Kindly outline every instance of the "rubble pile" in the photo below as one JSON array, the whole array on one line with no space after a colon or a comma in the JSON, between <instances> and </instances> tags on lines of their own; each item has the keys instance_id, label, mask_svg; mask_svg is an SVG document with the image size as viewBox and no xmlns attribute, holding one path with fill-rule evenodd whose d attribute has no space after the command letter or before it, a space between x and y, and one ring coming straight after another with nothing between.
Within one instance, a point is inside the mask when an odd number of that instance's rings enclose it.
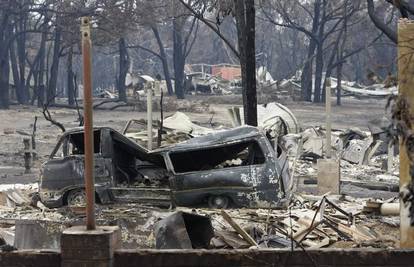
<instances>
[{"instance_id":1,"label":"rubble pile","mask_svg":"<svg viewBox=\"0 0 414 267\"><path fill-rule=\"evenodd\" d=\"M192 214L205 217L211 221L212 233L208 243L204 248L215 249L231 249L255 247L268 248L299 248L312 249L330 247L364 247L387 248L397 247L399 219L396 215L394 207L383 212L385 205L398 205L395 198L386 200L363 198L355 198L344 195L331 195L319 196L296 194L287 210L265 209L233 209L223 210L199 208L194 209L179 207L174 211L136 204L126 204L98 205L96 209L97 223L104 225L117 225L121 227L123 248L156 248L157 238L166 238L158 233L157 224L177 212ZM30 244L40 244L29 241L32 237L26 234L24 244L20 236L23 234L18 231L28 231L40 225L44 232L37 232L36 239L43 240L47 234L48 238L42 243L41 248L56 248L59 241L58 235L49 235L72 225L84 224L85 216L84 212L76 212L69 207L56 209L40 208L29 202L23 202L16 201L10 206L2 206L0 218L0 243L21 248ZM12 196L18 194L27 201L33 192L33 188L26 189L9 189L7 195ZM202 234L193 229L199 229L187 222L185 230L190 234L197 235ZM178 221L173 219L173 228L180 232L180 227L185 227ZM187 248L180 245L172 248Z\"/></svg>"},{"instance_id":2,"label":"rubble pile","mask_svg":"<svg viewBox=\"0 0 414 267\"><path fill-rule=\"evenodd\" d=\"M327 247L362 247L391 248L397 246L394 236L398 234L398 217L393 216L381 217L389 222L386 231L379 226L374 214L366 206L381 202L367 199L357 199L347 196L325 196L319 197L303 195L297 195L288 210L245 209L221 210L206 210L202 209L192 210L180 208L180 212L184 211L190 214L210 218L215 233L208 245L201 248L219 248L234 249L254 247L269 248L298 248L315 249ZM169 238L174 237L167 247L161 248L183 248L183 243L177 244L177 240L185 240L182 233L186 230L177 219L171 220L170 218L161 223L174 232L169 234ZM187 226L191 224L186 221L187 231L200 231L200 225ZM161 237L159 232L156 236L165 244L166 234ZM204 230L210 231L209 226L204 225ZM178 214L174 213L172 217L176 218Z\"/></svg>"},{"instance_id":3,"label":"rubble pile","mask_svg":"<svg viewBox=\"0 0 414 267\"><path fill-rule=\"evenodd\" d=\"M221 127L214 129L203 127L191 121L188 116L181 112L177 112L172 115L164 119L162 123L162 131L161 129L161 121L156 121L153 124L153 142L157 144L158 135L161 134L161 145L156 144L152 147L163 147L189 140L190 138L204 135L215 132L223 128ZM147 143L148 138L147 131L147 120L129 120L123 130L123 134L144 147ZM161 130L160 133L157 128Z\"/></svg>"},{"instance_id":4,"label":"rubble pile","mask_svg":"<svg viewBox=\"0 0 414 267\"><path fill-rule=\"evenodd\" d=\"M368 85L363 85L356 82L346 81L341 81L341 92L342 96L351 96L357 99L364 99L368 98L379 99L383 99L390 96L398 94L398 86L392 82L391 84L386 81L378 81L374 84ZM299 71L296 75L289 79L284 79L278 82L273 86L267 87L269 88L264 87L264 92L268 94L272 100L278 100L285 99L289 98L295 100L301 100L301 72ZM336 78L331 78L331 87L336 89L338 83Z\"/></svg>"},{"instance_id":5,"label":"rubble pile","mask_svg":"<svg viewBox=\"0 0 414 267\"><path fill-rule=\"evenodd\" d=\"M386 133L385 127L378 127L369 127L371 132L366 132L362 131L357 128L352 128L344 130L332 130L331 148L334 153L334 157L340 162L342 182L352 181L356 182L377 183L383 183L397 187L398 192L399 158L394 156L396 153L394 147L397 147L394 142ZM326 149L326 144L325 129L321 127L310 127L297 134L289 134L282 136L280 141L283 147L287 149L294 175L300 178L316 179L317 173L316 160L325 157Z\"/></svg>"}]
</instances>

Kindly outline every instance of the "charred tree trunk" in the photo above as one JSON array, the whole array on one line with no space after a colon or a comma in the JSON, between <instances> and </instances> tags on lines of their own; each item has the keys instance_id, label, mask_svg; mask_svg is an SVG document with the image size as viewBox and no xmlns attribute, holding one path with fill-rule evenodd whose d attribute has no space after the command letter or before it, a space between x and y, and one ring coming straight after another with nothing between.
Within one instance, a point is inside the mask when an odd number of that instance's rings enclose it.
<instances>
[{"instance_id":1,"label":"charred tree trunk","mask_svg":"<svg viewBox=\"0 0 414 267\"><path fill-rule=\"evenodd\" d=\"M323 70L324 66L324 54L323 50L324 40L325 22L326 18L326 0L323 0L322 9L322 14L320 23L318 31L318 38L316 52L315 72L314 91L314 102L318 103L322 101L321 95L323 90L322 89Z\"/></svg>"},{"instance_id":2,"label":"charred tree trunk","mask_svg":"<svg viewBox=\"0 0 414 267\"><path fill-rule=\"evenodd\" d=\"M47 34L45 30L42 34L42 39L39 54L39 60L37 68L37 83L36 81L37 105L38 107L42 107L45 103L45 85L44 81L45 71L46 48L46 38Z\"/></svg>"},{"instance_id":3,"label":"charred tree trunk","mask_svg":"<svg viewBox=\"0 0 414 267\"><path fill-rule=\"evenodd\" d=\"M8 109L9 107L9 76L10 72L9 65L9 53L5 53L5 55L0 58L0 109Z\"/></svg>"},{"instance_id":4,"label":"charred tree trunk","mask_svg":"<svg viewBox=\"0 0 414 267\"><path fill-rule=\"evenodd\" d=\"M341 62L342 58L339 55L339 44L343 35L343 29L341 29L336 40L335 41L327 64L325 77L322 88L322 97L321 95L322 102L325 102L325 98L326 94L325 94L327 78L332 77L333 69L337 69L337 65L333 63L336 58L337 62Z\"/></svg>"},{"instance_id":5,"label":"charred tree trunk","mask_svg":"<svg viewBox=\"0 0 414 267\"><path fill-rule=\"evenodd\" d=\"M18 22L17 26L19 34L16 39L17 49L17 56L20 79L19 86L15 89L21 92L22 99L22 103L27 104L30 99L30 94L29 87L26 86L26 76L25 78L26 72L26 38L27 40L26 34L27 28L28 12L23 12L22 17Z\"/></svg>"},{"instance_id":6,"label":"charred tree trunk","mask_svg":"<svg viewBox=\"0 0 414 267\"><path fill-rule=\"evenodd\" d=\"M182 18L174 18L173 21L173 63L174 67L175 87L175 93L178 99L184 99L184 75L185 55L183 49L183 22Z\"/></svg>"},{"instance_id":7,"label":"charred tree trunk","mask_svg":"<svg viewBox=\"0 0 414 267\"><path fill-rule=\"evenodd\" d=\"M255 44L255 13L254 0L235 0L236 20L238 35L238 39L240 55L240 61L242 76L242 85L243 97L244 115L245 123L253 126L257 126L257 103L256 80Z\"/></svg>"},{"instance_id":8,"label":"charred tree trunk","mask_svg":"<svg viewBox=\"0 0 414 267\"><path fill-rule=\"evenodd\" d=\"M166 82L168 94L171 96L174 93L171 81L171 77L169 69L167 56L161 39L157 28L156 26L152 26L152 30L157 41L157 43L159 47L160 55L160 59L162 63L164 75Z\"/></svg>"},{"instance_id":9,"label":"charred tree trunk","mask_svg":"<svg viewBox=\"0 0 414 267\"><path fill-rule=\"evenodd\" d=\"M339 64L337 67L337 88L336 93L337 105L340 106L341 104L342 78L343 72L342 74L343 69L343 65L344 61L343 62L344 53L346 45L348 32L348 21L347 10L346 6L344 10L343 21L343 28L342 30L343 34L342 39L342 43L338 50L337 51L337 56Z\"/></svg>"},{"instance_id":10,"label":"charred tree trunk","mask_svg":"<svg viewBox=\"0 0 414 267\"><path fill-rule=\"evenodd\" d=\"M119 96L119 100L127 102L126 101L126 88L125 84L127 72L128 72L129 64L129 57L128 53L125 39L123 37L119 39L119 74L117 84L118 92Z\"/></svg>"},{"instance_id":11,"label":"charred tree trunk","mask_svg":"<svg viewBox=\"0 0 414 267\"><path fill-rule=\"evenodd\" d=\"M323 68L324 64L323 59L323 49L322 44L318 44L317 46L316 53L315 72L314 91L314 102L318 103L322 101L321 95L322 91Z\"/></svg>"},{"instance_id":12,"label":"charred tree trunk","mask_svg":"<svg viewBox=\"0 0 414 267\"><path fill-rule=\"evenodd\" d=\"M11 34L11 28L9 18L8 11L4 10L0 12L1 12L2 18L0 28L0 44L2 49L0 49L0 109L9 109L9 77L10 73L9 60L9 53L8 44L9 38Z\"/></svg>"},{"instance_id":13,"label":"charred tree trunk","mask_svg":"<svg viewBox=\"0 0 414 267\"><path fill-rule=\"evenodd\" d=\"M14 44L11 44L9 48L10 52L10 59L14 88L15 86L15 91L16 99L19 104L24 104L25 102L23 95L22 88L20 84L20 79L17 61L16 55L15 48Z\"/></svg>"},{"instance_id":14,"label":"charred tree trunk","mask_svg":"<svg viewBox=\"0 0 414 267\"><path fill-rule=\"evenodd\" d=\"M67 89L68 103L71 107L72 106L75 104L75 97L76 97L75 93L74 82L73 63L73 46L70 46L67 56Z\"/></svg>"},{"instance_id":15,"label":"charred tree trunk","mask_svg":"<svg viewBox=\"0 0 414 267\"><path fill-rule=\"evenodd\" d=\"M50 76L48 84L47 97L48 102L53 103L55 102L55 98L57 94L57 85L58 73L60 57L61 37L61 28L58 26L56 26L54 36L54 40L53 55L51 67L50 72Z\"/></svg>"},{"instance_id":16,"label":"charred tree trunk","mask_svg":"<svg viewBox=\"0 0 414 267\"><path fill-rule=\"evenodd\" d=\"M320 16L321 6L321 0L316 0L314 4L314 13L312 25L312 36L308 37L310 38L307 57L302 73L301 78L301 82L302 96L303 100L311 102L312 98L313 68L314 57L317 43L314 37L316 36L318 32Z\"/></svg>"},{"instance_id":17,"label":"charred tree trunk","mask_svg":"<svg viewBox=\"0 0 414 267\"><path fill-rule=\"evenodd\" d=\"M302 97L304 101L307 101L312 102L312 85L313 63L313 59L316 47L316 43L312 38L309 45L307 59L303 68L301 76L301 85Z\"/></svg>"}]
</instances>

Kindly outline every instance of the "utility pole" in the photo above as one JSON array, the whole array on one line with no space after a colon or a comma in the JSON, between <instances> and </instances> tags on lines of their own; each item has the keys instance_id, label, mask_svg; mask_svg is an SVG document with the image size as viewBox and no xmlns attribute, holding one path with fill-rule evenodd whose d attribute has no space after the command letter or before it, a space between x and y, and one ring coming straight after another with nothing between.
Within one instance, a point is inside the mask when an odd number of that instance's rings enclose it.
<instances>
[{"instance_id":1,"label":"utility pole","mask_svg":"<svg viewBox=\"0 0 414 267\"><path fill-rule=\"evenodd\" d=\"M82 46L83 72L84 102L84 156L85 160L84 169L84 174L86 198L86 226L87 230L93 230L96 228L95 217L95 207L94 209L95 201L94 176L94 145L93 122L92 92L91 62L91 45L92 47L90 36L90 17L82 17L81 20Z\"/></svg>"},{"instance_id":2,"label":"utility pole","mask_svg":"<svg viewBox=\"0 0 414 267\"><path fill-rule=\"evenodd\" d=\"M400 20L398 24L398 75L399 95L396 101L397 111L401 118L396 118L403 124L402 127L408 129L399 137L400 143L400 232L400 244L401 248L414 248L414 171L414 127L412 118L414 114L414 73L414 22L407 20Z\"/></svg>"}]
</instances>

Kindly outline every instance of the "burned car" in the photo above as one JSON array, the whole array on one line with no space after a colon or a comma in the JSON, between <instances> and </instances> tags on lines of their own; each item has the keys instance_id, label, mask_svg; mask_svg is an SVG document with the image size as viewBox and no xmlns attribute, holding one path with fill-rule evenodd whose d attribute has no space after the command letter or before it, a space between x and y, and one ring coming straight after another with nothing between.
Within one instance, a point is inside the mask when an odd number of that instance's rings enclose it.
<instances>
[{"instance_id":1,"label":"burned car","mask_svg":"<svg viewBox=\"0 0 414 267\"><path fill-rule=\"evenodd\" d=\"M170 186L175 203L180 206L188 206L205 202L211 207L224 208L231 206L242 207L268 208L281 206L285 200L289 199L292 186L292 181L289 174L287 155L279 146L276 153L265 134L254 127L243 126L237 128L197 137L181 143L154 151L163 155L167 168L172 174L170 181Z\"/></svg>"},{"instance_id":2,"label":"burned car","mask_svg":"<svg viewBox=\"0 0 414 267\"><path fill-rule=\"evenodd\" d=\"M168 175L161 155L149 154L147 150L113 129L106 127L94 128L94 170L96 199L98 203L109 203L115 201L163 201L170 202ZM39 186L39 194L42 201L47 207L59 207L67 204L76 205L83 202L85 198L84 183L84 140L83 129L74 129L63 134L52 152L48 161L42 165Z\"/></svg>"},{"instance_id":3,"label":"burned car","mask_svg":"<svg viewBox=\"0 0 414 267\"><path fill-rule=\"evenodd\" d=\"M271 144L264 134L256 128L245 126L194 138L187 141L153 151L149 151L113 129L104 127L94 129L95 190L97 203L124 202L141 202L162 205L190 206L207 204L215 208L226 208L231 206L252 207L277 207L290 197L291 182L286 154L279 148L276 153ZM79 129L66 132L60 139L47 162L42 165L39 187L39 192L42 202L49 207L57 207L65 205L73 205L84 202L85 196L83 174L84 170L83 131Z\"/></svg>"}]
</instances>

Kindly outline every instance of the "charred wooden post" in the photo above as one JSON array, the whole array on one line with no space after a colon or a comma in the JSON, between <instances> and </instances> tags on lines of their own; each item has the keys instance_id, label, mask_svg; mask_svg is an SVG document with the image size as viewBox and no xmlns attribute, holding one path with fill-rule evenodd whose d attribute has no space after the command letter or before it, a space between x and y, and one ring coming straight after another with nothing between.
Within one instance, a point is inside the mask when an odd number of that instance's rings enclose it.
<instances>
[{"instance_id":1,"label":"charred wooden post","mask_svg":"<svg viewBox=\"0 0 414 267\"><path fill-rule=\"evenodd\" d=\"M84 149L85 159L84 174L86 197L86 221L87 230L92 230L96 229L95 220L94 206L95 202L94 175L94 146L93 123L92 87L91 68L91 50L90 27L90 17L82 17L81 20L82 46L83 72L84 100Z\"/></svg>"},{"instance_id":2,"label":"charred wooden post","mask_svg":"<svg viewBox=\"0 0 414 267\"><path fill-rule=\"evenodd\" d=\"M37 159L36 144L36 137L37 125L37 121L38 117L36 115L35 117L34 123L33 125L33 129L31 137L32 152L32 156L33 160L35 160Z\"/></svg>"},{"instance_id":3,"label":"charred wooden post","mask_svg":"<svg viewBox=\"0 0 414 267\"><path fill-rule=\"evenodd\" d=\"M32 139L26 138L25 138L23 139L24 149L24 158L25 164L24 162L25 169L25 173L27 174L31 172L32 160L31 140Z\"/></svg>"},{"instance_id":4,"label":"charred wooden post","mask_svg":"<svg viewBox=\"0 0 414 267\"><path fill-rule=\"evenodd\" d=\"M414 22L407 20L400 20L398 27L398 74L399 94L396 106L397 110L393 111L394 120L398 120L404 130L400 135L400 226L400 246L403 248L414 248L414 126L413 122L414 108L414 73L414 40Z\"/></svg>"}]
</instances>

